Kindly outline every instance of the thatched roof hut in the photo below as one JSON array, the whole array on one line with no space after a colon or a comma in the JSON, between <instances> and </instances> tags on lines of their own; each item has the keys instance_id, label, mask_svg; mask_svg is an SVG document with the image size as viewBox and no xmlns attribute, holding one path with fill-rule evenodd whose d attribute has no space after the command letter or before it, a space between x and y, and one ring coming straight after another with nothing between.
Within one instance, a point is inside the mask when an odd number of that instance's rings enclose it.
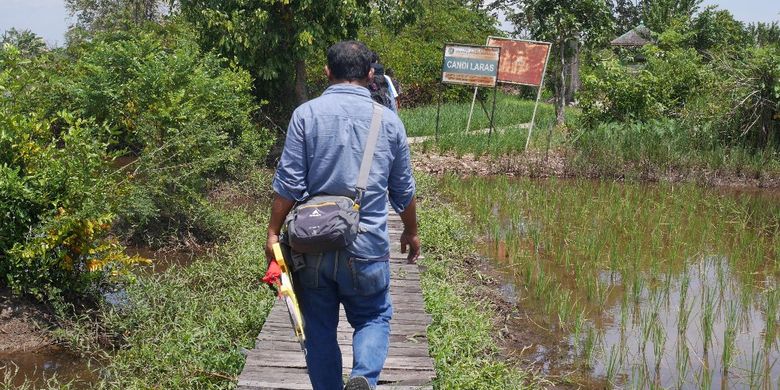
<instances>
[{"instance_id":1,"label":"thatched roof hut","mask_svg":"<svg viewBox=\"0 0 780 390\"><path fill-rule=\"evenodd\" d=\"M653 43L651 30L650 30L642 24L611 41L609 45L621 47L641 47L647 44Z\"/></svg>"}]
</instances>

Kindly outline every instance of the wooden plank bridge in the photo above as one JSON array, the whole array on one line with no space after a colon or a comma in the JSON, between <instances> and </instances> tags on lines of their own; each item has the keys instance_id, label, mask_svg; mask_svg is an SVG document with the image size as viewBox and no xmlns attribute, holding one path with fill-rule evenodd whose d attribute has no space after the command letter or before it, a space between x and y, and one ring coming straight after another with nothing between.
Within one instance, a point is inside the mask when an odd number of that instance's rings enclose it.
<instances>
[{"instance_id":1,"label":"wooden plank bridge","mask_svg":"<svg viewBox=\"0 0 780 390\"><path fill-rule=\"evenodd\" d=\"M419 266L406 263L406 257L400 253L399 242L402 224L398 214L391 213L388 222L391 244L391 279L390 288L394 312L391 322L390 346L388 356L379 380L379 389L395 390L410 389L432 389L431 383L435 375L433 359L428 355L427 328L431 321L430 315L425 312L420 283ZM256 341L256 347L248 353L245 366L238 379L238 388L243 390L256 389L311 389L304 356L292 330L285 304L277 299ZM347 321L342 306L337 336L343 357L343 374L347 377L351 369L352 359L352 330Z\"/></svg>"}]
</instances>

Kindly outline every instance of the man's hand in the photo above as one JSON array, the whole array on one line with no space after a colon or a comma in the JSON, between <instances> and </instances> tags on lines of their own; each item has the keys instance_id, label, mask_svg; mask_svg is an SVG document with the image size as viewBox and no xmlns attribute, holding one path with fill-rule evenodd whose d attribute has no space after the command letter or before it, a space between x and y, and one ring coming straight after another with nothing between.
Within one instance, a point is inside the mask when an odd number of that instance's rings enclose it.
<instances>
[{"instance_id":1,"label":"man's hand","mask_svg":"<svg viewBox=\"0 0 780 390\"><path fill-rule=\"evenodd\" d=\"M275 257L273 247L274 244L279 242L279 236L275 234L270 234L269 232L268 236L265 250L266 258L266 264L269 264Z\"/></svg>"},{"instance_id":2,"label":"man's hand","mask_svg":"<svg viewBox=\"0 0 780 390\"><path fill-rule=\"evenodd\" d=\"M279 242L279 236L284 219L293 207L296 202L284 198L277 193L275 194L271 209L271 214L268 229L268 236L265 250L267 263L274 259L273 244Z\"/></svg>"},{"instance_id":3,"label":"man's hand","mask_svg":"<svg viewBox=\"0 0 780 390\"><path fill-rule=\"evenodd\" d=\"M419 238L417 234L408 233L405 229L400 237L401 253L407 253L407 246L408 248L408 253L407 260L409 264L415 264L420 255L420 251L421 243Z\"/></svg>"}]
</instances>

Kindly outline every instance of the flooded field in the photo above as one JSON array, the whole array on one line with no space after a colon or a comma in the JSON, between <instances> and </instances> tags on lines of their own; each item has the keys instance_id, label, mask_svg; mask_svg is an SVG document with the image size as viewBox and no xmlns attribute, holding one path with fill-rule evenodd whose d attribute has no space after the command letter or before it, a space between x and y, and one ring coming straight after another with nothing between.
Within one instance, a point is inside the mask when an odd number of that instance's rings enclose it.
<instances>
[{"instance_id":1,"label":"flooded field","mask_svg":"<svg viewBox=\"0 0 780 390\"><path fill-rule=\"evenodd\" d=\"M567 364L614 388L778 388L780 381L779 317L780 289L780 194L760 191L721 191L698 188L692 185L645 185L584 181L539 181L484 178L467 179L442 178L447 196L463 206L487 240L482 249L495 259L495 265L514 281L520 304L535 311L546 322L542 327L570 346Z\"/></svg>"}]
</instances>

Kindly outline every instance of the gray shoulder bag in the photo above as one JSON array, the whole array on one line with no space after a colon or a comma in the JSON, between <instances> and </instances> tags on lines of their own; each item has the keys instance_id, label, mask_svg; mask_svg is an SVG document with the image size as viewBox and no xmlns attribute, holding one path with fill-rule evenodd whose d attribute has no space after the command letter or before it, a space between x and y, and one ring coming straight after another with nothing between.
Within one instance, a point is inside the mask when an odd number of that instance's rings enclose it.
<instances>
[{"instance_id":1,"label":"gray shoulder bag","mask_svg":"<svg viewBox=\"0 0 780 390\"><path fill-rule=\"evenodd\" d=\"M297 205L288 216L286 222L288 242L293 251L306 254L326 252L346 247L356 239L359 228L359 213L361 202L366 190L369 174L374 157L374 153L378 138L384 107L373 102L373 114L365 149L364 150L356 186L356 195L354 199L345 196L323 195L317 195Z\"/></svg>"}]
</instances>

